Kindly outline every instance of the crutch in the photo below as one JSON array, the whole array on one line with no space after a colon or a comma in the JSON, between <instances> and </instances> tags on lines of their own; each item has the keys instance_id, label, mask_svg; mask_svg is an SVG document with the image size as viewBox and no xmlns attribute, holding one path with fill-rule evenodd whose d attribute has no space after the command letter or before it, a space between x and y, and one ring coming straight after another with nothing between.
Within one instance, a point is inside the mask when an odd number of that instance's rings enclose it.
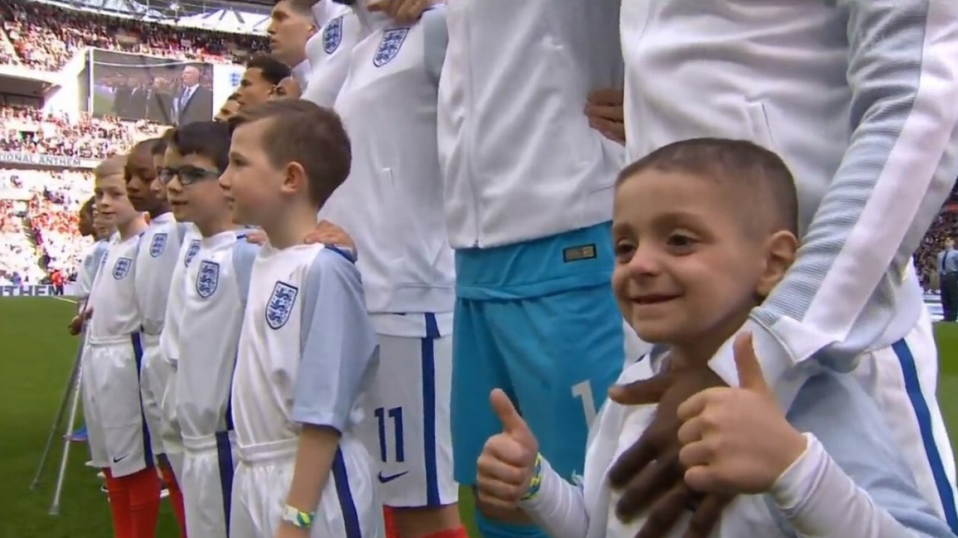
<instances>
[{"instance_id":1,"label":"crutch","mask_svg":"<svg viewBox=\"0 0 958 538\"><path fill-rule=\"evenodd\" d=\"M72 401L66 431L64 438L64 444L58 476L53 499L48 514L52 516L59 515L59 511L60 499L67 469L68 463L69 452L72 442L71 435L74 430L75 421L81 393L81 385L83 362L82 350L86 332L84 327L84 331L81 333L80 346L77 356L73 386Z\"/></svg>"},{"instance_id":2,"label":"crutch","mask_svg":"<svg viewBox=\"0 0 958 538\"><path fill-rule=\"evenodd\" d=\"M34 478L30 488L32 490L38 486L50 452L70 400L71 396L78 386L79 382L84 338L82 335L75 356L73 367L62 397L60 405L55 419L50 429L46 443Z\"/></svg>"}]
</instances>

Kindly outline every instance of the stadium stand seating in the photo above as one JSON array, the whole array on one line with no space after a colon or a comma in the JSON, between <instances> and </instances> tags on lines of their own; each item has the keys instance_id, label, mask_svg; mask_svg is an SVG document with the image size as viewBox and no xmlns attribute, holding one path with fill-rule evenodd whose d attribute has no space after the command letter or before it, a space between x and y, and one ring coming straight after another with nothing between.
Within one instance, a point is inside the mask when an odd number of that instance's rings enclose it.
<instances>
[{"instance_id":1,"label":"stadium stand seating","mask_svg":"<svg viewBox=\"0 0 958 538\"><path fill-rule=\"evenodd\" d=\"M235 50L243 51L243 56L267 49L266 41L263 37L176 27L127 18L115 17L83 11L69 10L54 6L35 3L25 3L19 0L0 0L0 16L3 20L3 29L0 47L0 65L23 65L33 69L48 71L58 70L78 52L86 47L93 47L181 59L198 60L210 63L232 63Z\"/></svg>"}]
</instances>

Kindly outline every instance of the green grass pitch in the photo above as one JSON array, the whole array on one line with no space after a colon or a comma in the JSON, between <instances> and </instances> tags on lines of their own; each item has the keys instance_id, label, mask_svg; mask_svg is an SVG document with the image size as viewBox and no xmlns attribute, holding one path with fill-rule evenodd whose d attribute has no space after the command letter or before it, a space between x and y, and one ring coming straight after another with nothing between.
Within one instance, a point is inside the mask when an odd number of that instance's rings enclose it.
<instances>
[{"instance_id":1,"label":"green grass pitch","mask_svg":"<svg viewBox=\"0 0 958 538\"><path fill-rule=\"evenodd\" d=\"M67 335L66 326L73 314L75 306L67 301L50 298L2 298L0 302L0 503L0 538L109 538L112 533L106 497L99 489L101 484L94 471L84 465L88 455L85 445L75 443L71 449L70 463L62 495L60 515L53 518L47 514L55 484L62 443L57 443L40 484L33 492L29 489L48 433L62 396L76 350L76 340ZM953 444L958 442L958 324L936 326L940 357L939 398ZM175 538L177 534L169 505L164 501L157 533L157 538ZM473 536L477 536L472 525L472 505L470 496L464 490L461 505L463 517Z\"/></svg>"}]
</instances>

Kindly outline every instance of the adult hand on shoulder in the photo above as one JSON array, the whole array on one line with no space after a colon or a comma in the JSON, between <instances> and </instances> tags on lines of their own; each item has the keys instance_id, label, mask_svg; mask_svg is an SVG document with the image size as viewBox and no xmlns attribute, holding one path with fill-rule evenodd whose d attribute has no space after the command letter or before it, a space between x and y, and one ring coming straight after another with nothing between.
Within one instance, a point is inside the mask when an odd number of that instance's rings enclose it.
<instances>
[{"instance_id":1,"label":"adult hand on shoulder","mask_svg":"<svg viewBox=\"0 0 958 538\"><path fill-rule=\"evenodd\" d=\"M688 508L695 507L686 538L706 538L720 519L722 511L731 499L727 495L709 494L703 497L686 484L680 458L681 446L677 438L681 423L677 415L678 407L690 397L706 389L725 386L721 378L705 366L692 369L666 370L652 377L610 389L609 395L612 400L622 405L658 404L653 421L634 445L622 453L609 471L609 478L613 488L622 490L622 495L616 506L617 517L626 522L648 509L647 520L636 538L660 538L665 536Z\"/></svg>"},{"instance_id":2,"label":"adult hand on shoulder","mask_svg":"<svg viewBox=\"0 0 958 538\"><path fill-rule=\"evenodd\" d=\"M678 440L683 446L680 453L680 461L686 469L685 482L696 491L732 494L757 494L769 491L774 483L805 451L807 444L805 437L788 423L764 377L753 347L751 334L742 334L735 339L734 352L740 388L712 388L694 395L681 405L676 413L683 424L678 433Z\"/></svg>"},{"instance_id":3,"label":"adult hand on shoulder","mask_svg":"<svg viewBox=\"0 0 958 538\"><path fill-rule=\"evenodd\" d=\"M493 436L486 442L477 463L477 480L476 484L479 501L489 506L510 510L516 508L519 502L529 489L533 475L538 451L538 443L525 421L521 417L507 395L501 389L495 389L490 396L490 402L503 427L502 433Z\"/></svg>"},{"instance_id":4,"label":"adult hand on shoulder","mask_svg":"<svg viewBox=\"0 0 958 538\"><path fill-rule=\"evenodd\" d=\"M432 0L372 0L367 7L368 11L373 12L381 12L400 22L404 22L409 23L418 21L422 15L432 4Z\"/></svg>"},{"instance_id":5,"label":"adult hand on shoulder","mask_svg":"<svg viewBox=\"0 0 958 538\"><path fill-rule=\"evenodd\" d=\"M356 247L354 242L350 236L340 227L328 221L324 220L317 224L314 230L306 234L303 239L303 244L322 244L340 247L348 249L352 251L355 256L356 252ZM261 245L265 243L267 239L266 234L261 230L250 230L246 236L247 241L257 245Z\"/></svg>"},{"instance_id":6,"label":"adult hand on shoulder","mask_svg":"<svg viewBox=\"0 0 958 538\"><path fill-rule=\"evenodd\" d=\"M319 223L315 229L307 234L304 239L304 243L309 244L321 243L322 244L347 248L354 253L356 252L356 246L352 238L340 227L328 221L324 220Z\"/></svg>"},{"instance_id":7,"label":"adult hand on shoulder","mask_svg":"<svg viewBox=\"0 0 958 538\"><path fill-rule=\"evenodd\" d=\"M605 137L621 144L625 144L626 138L624 120L624 95L623 90L613 89L602 89L591 92L588 97L585 111L591 127L597 130Z\"/></svg>"}]
</instances>

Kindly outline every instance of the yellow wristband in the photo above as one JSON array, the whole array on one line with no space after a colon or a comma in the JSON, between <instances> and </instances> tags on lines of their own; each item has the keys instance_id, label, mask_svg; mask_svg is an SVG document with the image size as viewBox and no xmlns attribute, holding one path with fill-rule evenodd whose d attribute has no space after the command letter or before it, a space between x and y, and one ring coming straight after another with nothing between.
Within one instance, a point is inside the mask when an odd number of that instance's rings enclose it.
<instances>
[{"instance_id":1,"label":"yellow wristband","mask_svg":"<svg viewBox=\"0 0 958 538\"><path fill-rule=\"evenodd\" d=\"M543 476L542 468L543 460L541 454L537 454L535 462L533 475L528 489L526 493L520 500L525 501L533 499L539 492L541 487Z\"/></svg>"}]
</instances>

